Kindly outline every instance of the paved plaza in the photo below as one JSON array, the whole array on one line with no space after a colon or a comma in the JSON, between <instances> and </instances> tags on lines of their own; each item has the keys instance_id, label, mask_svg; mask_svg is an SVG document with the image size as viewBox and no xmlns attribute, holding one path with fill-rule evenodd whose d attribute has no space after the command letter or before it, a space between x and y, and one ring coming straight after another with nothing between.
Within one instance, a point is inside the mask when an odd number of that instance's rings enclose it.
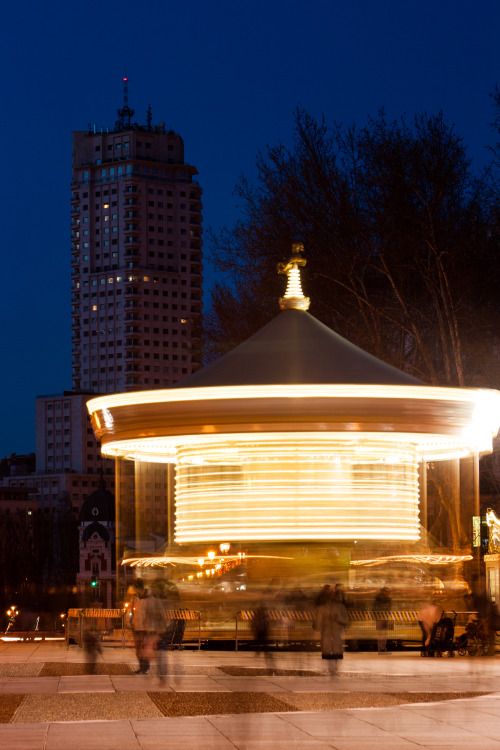
<instances>
[{"instance_id":1,"label":"paved plaza","mask_svg":"<svg viewBox=\"0 0 500 750\"><path fill-rule=\"evenodd\" d=\"M78 646L67 647L61 642L29 643L0 643L0 746L20 750L75 750L95 748L102 750L199 750L268 750L312 750L368 748L372 750L399 748L500 749L500 656L489 658L465 657L424 659L417 653L347 653L337 676L323 675L324 666L318 653L276 653L271 664L251 652L199 651L177 651L169 654L168 677L162 685L152 668L150 676L132 674L137 664L132 650L105 646L94 675L85 674L85 656Z\"/></svg>"}]
</instances>

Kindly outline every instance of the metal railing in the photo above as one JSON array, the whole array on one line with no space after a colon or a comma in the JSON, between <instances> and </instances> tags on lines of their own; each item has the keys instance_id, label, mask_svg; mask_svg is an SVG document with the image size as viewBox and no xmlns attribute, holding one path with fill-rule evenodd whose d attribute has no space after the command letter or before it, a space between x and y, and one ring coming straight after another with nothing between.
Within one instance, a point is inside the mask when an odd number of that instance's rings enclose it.
<instances>
[{"instance_id":1,"label":"metal railing","mask_svg":"<svg viewBox=\"0 0 500 750\"><path fill-rule=\"evenodd\" d=\"M344 632L345 641L375 641L380 634L377 630L377 622L384 620L388 622L388 629L384 631L388 640L400 642L421 643L422 634L418 619L418 611L408 610L377 611L371 610L354 610L348 609L349 623ZM268 610L266 614L268 618L270 627L269 638L279 643L310 643L319 641L319 633L313 629L315 613L310 610ZM252 622L255 616L255 610L242 610L235 615L235 650L237 650L240 640L253 641ZM447 612L446 615L456 616L455 629L455 637L465 631L466 624L472 612Z\"/></svg>"},{"instance_id":2,"label":"metal railing","mask_svg":"<svg viewBox=\"0 0 500 750\"><path fill-rule=\"evenodd\" d=\"M374 611L348 609L349 623L344 632L346 643L376 641L381 632L377 630L377 621L386 620L390 625L384 632L387 640L416 645L421 643L422 636L417 611L411 610ZM169 621L181 620L185 625L182 642L196 644L200 651L202 638L205 642L222 637L231 640L233 632L236 652L241 641L248 643L254 640L252 622L256 614L255 610L239 610L228 623L234 622L234 631L231 624L223 636L214 624L204 621L202 633L202 612L196 610L178 609L165 611ZM90 609L69 609L66 626L66 644L71 640L82 646L85 630L95 627L103 633L104 640L119 640L124 648L130 642L131 630L127 626L126 611L119 609ZM284 646L291 645L318 644L321 635L313 628L315 614L314 610L295 610L279 609L265 612L269 620L271 641ZM473 611L447 612L446 615L455 618L455 639L464 631Z\"/></svg>"},{"instance_id":3,"label":"metal railing","mask_svg":"<svg viewBox=\"0 0 500 750\"><path fill-rule=\"evenodd\" d=\"M84 640L84 631L95 628L108 634L108 639L114 639L118 630L123 648L126 644L125 619L125 610L119 609L83 608L85 609L69 609L68 612L66 626L66 644L69 645L70 639L82 647Z\"/></svg>"},{"instance_id":4,"label":"metal railing","mask_svg":"<svg viewBox=\"0 0 500 750\"><path fill-rule=\"evenodd\" d=\"M166 618L170 620L183 620L186 624L186 629L188 632L184 631L183 639L189 640L189 631L188 623L190 624L194 622L198 622L197 634L198 650L201 650L201 612L197 611L182 609L177 610L166 610ZM191 640L197 640L195 639L191 638Z\"/></svg>"},{"instance_id":5,"label":"metal railing","mask_svg":"<svg viewBox=\"0 0 500 750\"><path fill-rule=\"evenodd\" d=\"M85 632L91 628L95 628L104 633L103 640L116 640L118 633L118 638L121 642L122 648L127 646L127 635L126 610L118 609L85 608L83 609L69 609L66 624L66 645L72 640L80 646L83 645ZM165 611L167 619L171 621L180 620L186 622L186 627L183 637L186 641L193 640L198 643L198 650L201 650L201 613L197 611L179 609ZM188 632L193 629L187 624L195 623L195 634Z\"/></svg>"}]
</instances>

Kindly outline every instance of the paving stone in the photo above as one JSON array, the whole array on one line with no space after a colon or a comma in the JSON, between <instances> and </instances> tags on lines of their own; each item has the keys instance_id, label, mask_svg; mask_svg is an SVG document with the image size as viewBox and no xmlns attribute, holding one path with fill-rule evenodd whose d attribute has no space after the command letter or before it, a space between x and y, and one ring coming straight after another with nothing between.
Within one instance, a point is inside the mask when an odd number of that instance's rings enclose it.
<instances>
[{"instance_id":1,"label":"paving stone","mask_svg":"<svg viewBox=\"0 0 500 750\"><path fill-rule=\"evenodd\" d=\"M49 725L45 723L33 723L31 724L0 724L0 747L10 750L46 750L46 741Z\"/></svg>"},{"instance_id":2,"label":"paving stone","mask_svg":"<svg viewBox=\"0 0 500 750\"><path fill-rule=\"evenodd\" d=\"M78 722L70 722L59 724L51 724L48 731L46 745L43 746L43 750L86 750L97 748L101 750L141 750L140 745L133 731L129 721L109 721L104 724L98 721Z\"/></svg>"},{"instance_id":3,"label":"paving stone","mask_svg":"<svg viewBox=\"0 0 500 750\"><path fill-rule=\"evenodd\" d=\"M14 694L2 694L0 697L0 723L10 723L23 700L24 695Z\"/></svg>"},{"instance_id":4,"label":"paving stone","mask_svg":"<svg viewBox=\"0 0 500 750\"><path fill-rule=\"evenodd\" d=\"M14 717L13 721L19 723L42 722L58 722L142 718L147 717L151 718L159 717L163 714L146 693L102 693L96 694L88 693L83 695L78 693L64 694L32 695L26 696Z\"/></svg>"},{"instance_id":5,"label":"paving stone","mask_svg":"<svg viewBox=\"0 0 500 750\"><path fill-rule=\"evenodd\" d=\"M152 692L148 694L165 716L199 716L221 714L234 714L267 713L290 710L280 699L268 694L235 692L231 693L166 693Z\"/></svg>"},{"instance_id":6,"label":"paving stone","mask_svg":"<svg viewBox=\"0 0 500 750\"><path fill-rule=\"evenodd\" d=\"M40 676L75 676L91 674L102 675L128 675L132 674L132 670L128 664L122 663L107 663L99 662L95 664L92 672L89 666L86 662L81 663L69 662L45 662L39 673Z\"/></svg>"},{"instance_id":7,"label":"paving stone","mask_svg":"<svg viewBox=\"0 0 500 750\"><path fill-rule=\"evenodd\" d=\"M477 693L458 693L454 694L432 693L378 693L343 691L325 693L320 692L312 693L292 693L280 694L280 700L289 705L291 710L304 711L327 711L338 709L397 706L412 703L420 703L428 702L432 704L436 701L454 700L456 698L476 697Z\"/></svg>"},{"instance_id":8,"label":"paving stone","mask_svg":"<svg viewBox=\"0 0 500 750\"><path fill-rule=\"evenodd\" d=\"M34 677L39 675L43 665L40 663L0 663L0 677Z\"/></svg>"},{"instance_id":9,"label":"paving stone","mask_svg":"<svg viewBox=\"0 0 500 750\"><path fill-rule=\"evenodd\" d=\"M318 676L320 671L293 669L281 669L279 668L273 669L245 667L237 666L227 665L220 667L220 670L228 675L233 676L297 676L301 677L310 676Z\"/></svg>"},{"instance_id":10,"label":"paving stone","mask_svg":"<svg viewBox=\"0 0 500 750\"><path fill-rule=\"evenodd\" d=\"M9 678L7 682L1 685L0 690L1 694L26 694L57 693L59 682L59 678L43 677L32 678L22 677Z\"/></svg>"}]
</instances>

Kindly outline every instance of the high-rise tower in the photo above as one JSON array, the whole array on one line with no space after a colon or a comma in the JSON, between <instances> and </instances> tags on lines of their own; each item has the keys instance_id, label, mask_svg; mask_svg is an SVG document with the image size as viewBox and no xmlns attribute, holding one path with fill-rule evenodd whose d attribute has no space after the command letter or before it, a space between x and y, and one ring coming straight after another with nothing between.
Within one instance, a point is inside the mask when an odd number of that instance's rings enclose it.
<instances>
[{"instance_id":1,"label":"high-rise tower","mask_svg":"<svg viewBox=\"0 0 500 750\"><path fill-rule=\"evenodd\" d=\"M72 222L73 389L100 393L166 387L197 369L200 364L200 340L202 307L201 222L201 188L193 179L198 170L184 162L184 145L181 137L161 124L153 126L149 108L146 126L132 121L134 110L129 109L127 83L124 78L124 105L113 128L90 127L87 131L73 133L73 158L71 210Z\"/></svg>"}]
</instances>

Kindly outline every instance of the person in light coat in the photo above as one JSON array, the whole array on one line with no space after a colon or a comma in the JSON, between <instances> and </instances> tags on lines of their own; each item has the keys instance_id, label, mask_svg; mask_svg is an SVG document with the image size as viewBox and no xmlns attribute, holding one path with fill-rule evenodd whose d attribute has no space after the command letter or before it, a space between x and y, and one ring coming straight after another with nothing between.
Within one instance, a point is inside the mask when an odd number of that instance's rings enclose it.
<instances>
[{"instance_id":1,"label":"person in light coat","mask_svg":"<svg viewBox=\"0 0 500 750\"><path fill-rule=\"evenodd\" d=\"M434 602L428 601L422 605L418 615L418 620L422 633L422 648L425 649L429 646L434 625L439 622L444 613L442 608Z\"/></svg>"},{"instance_id":2,"label":"person in light coat","mask_svg":"<svg viewBox=\"0 0 500 750\"><path fill-rule=\"evenodd\" d=\"M145 641L148 633L147 612L147 606L146 602L148 593L141 579L137 579L133 586L129 587L127 594L130 598L129 602L129 606L131 614L130 623L133 632L134 644L139 666L135 673L138 674L147 674L150 666L150 660L145 655Z\"/></svg>"}]
</instances>

